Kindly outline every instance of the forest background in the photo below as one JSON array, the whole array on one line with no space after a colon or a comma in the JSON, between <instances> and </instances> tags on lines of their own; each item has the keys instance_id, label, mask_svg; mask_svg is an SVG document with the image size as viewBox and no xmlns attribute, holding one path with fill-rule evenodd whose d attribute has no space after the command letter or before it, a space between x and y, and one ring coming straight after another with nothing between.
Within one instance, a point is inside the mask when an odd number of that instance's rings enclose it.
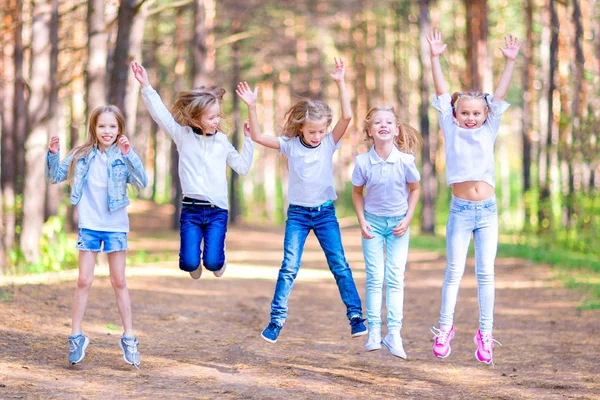
<instances>
[{"instance_id":1,"label":"forest background","mask_svg":"<svg viewBox=\"0 0 600 400\"><path fill-rule=\"evenodd\" d=\"M241 144L241 127L247 112L233 91L241 79L259 87L259 117L265 132L278 135L286 109L302 96L326 100L339 116L336 86L328 76L335 57L343 57L347 66L346 83L350 91L354 118L334 161L338 196L338 217L353 219L350 178L355 155L369 150L360 129L367 110L377 104L393 104L402 118L420 130L426 144L417 159L422 176L422 196L413 226L413 245L442 247L450 191L445 181L443 144L434 111L430 106L433 89L426 33L439 28L448 47L441 63L452 91L474 88L490 93L505 62L499 49L510 33L524 40L507 99L512 106L505 115L496 145L497 189L501 227L500 253L551 263L582 271L572 285L593 288L600 297L599 282L580 278L600 269L600 141L597 132L600 120L600 2L596 0L555 1L551 0L377 1L369 0L305 1L125 0L121 1L39 0L4 0L1 8L0 101L1 168L0 207L0 274L28 273L77 267L72 237L77 218L75 209L68 204L68 186L47 184L44 179L44 162L49 136L60 135L62 155L86 139L86 117L96 105L117 104L126 114L127 133L145 165L151 182L144 191L129 193L132 197L174 205L172 230L177 228L181 193L177 176L177 153L169 138L153 123L139 97L139 86L130 73L129 62L138 59L148 70L151 82L169 107L178 91L202 85L219 85L227 89L223 110L229 117L230 139L238 149ZM280 224L285 220L287 176L286 161L271 150L257 146L252 171L245 178L229 173L231 223Z\"/></svg>"}]
</instances>

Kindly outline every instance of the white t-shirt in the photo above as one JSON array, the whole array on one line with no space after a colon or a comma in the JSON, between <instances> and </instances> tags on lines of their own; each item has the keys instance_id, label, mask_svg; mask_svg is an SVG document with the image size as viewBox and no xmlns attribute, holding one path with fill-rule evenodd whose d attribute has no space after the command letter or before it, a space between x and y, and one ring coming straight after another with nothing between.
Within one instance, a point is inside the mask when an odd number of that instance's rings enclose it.
<instances>
[{"instance_id":1,"label":"white t-shirt","mask_svg":"<svg viewBox=\"0 0 600 400\"><path fill-rule=\"evenodd\" d=\"M83 185L81 199L77 205L78 209L78 224L79 228L108 232L129 232L129 221L126 207L110 212L108 208L108 166L107 155L98 151L91 159L86 180Z\"/></svg>"},{"instance_id":2,"label":"white t-shirt","mask_svg":"<svg viewBox=\"0 0 600 400\"><path fill-rule=\"evenodd\" d=\"M364 207L366 212L383 217L395 217L405 215L408 209L408 198L409 192L407 184L420 181L420 175L415 163L415 157L409 154L401 152L394 146L387 159L383 160L376 152L373 146L369 152L358 155L355 160L355 165L352 177L352 185L357 186L366 185L366 194L364 200Z\"/></svg>"},{"instance_id":3,"label":"white t-shirt","mask_svg":"<svg viewBox=\"0 0 600 400\"><path fill-rule=\"evenodd\" d=\"M502 114L511 106L506 101L493 102L493 97L488 95L486 99L489 109L487 119L481 127L474 129L461 128L454 120L451 103L451 95L447 93L439 96L434 96L432 106L438 110L438 119L444 137L446 158L446 176L448 185L469 181L483 181L495 188L495 173L494 146L501 121Z\"/></svg>"},{"instance_id":4,"label":"white t-shirt","mask_svg":"<svg viewBox=\"0 0 600 400\"><path fill-rule=\"evenodd\" d=\"M183 195L197 199L206 200L223 209L228 209L227 165L241 175L246 175L252 165L254 144L249 137L245 137L241 155L229 141L227 135L219 131L212 136L198 135L188 126L182 126L174 119L169 111L164 105L157 92L151 86L147 86L141 90L143 102L144 101L152 117L156 121L163 131L173 139L179 153L179 174Z\"/></svg>"},{"instance_id":5,"label":"white t-shirt","mask_svg":"<svg viewBox=\"0 0 600 400\"><path fill-rule=\"evenodd\" d=\"M278 137L280 146L279 153L285 155L288 159L289 174L288 189L288 200L290 204L308 207L317 207L328 201L337 199L334 184L332 160L334 152L341 147L341 140L335 145L331 131L323 139L317 147L311 147L303 143L298 136L291 139L284 136Z\"/></svg>"}]
</instances>

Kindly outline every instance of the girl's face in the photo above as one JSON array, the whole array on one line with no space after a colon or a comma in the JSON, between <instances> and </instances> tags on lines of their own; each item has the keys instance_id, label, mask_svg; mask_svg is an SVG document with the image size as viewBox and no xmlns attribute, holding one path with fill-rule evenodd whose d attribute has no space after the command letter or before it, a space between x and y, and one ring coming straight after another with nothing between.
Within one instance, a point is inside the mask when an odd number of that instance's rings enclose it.
<instances>
[{"instance_id":1,"label":"girl's face","mask_svg":"<svg viewBox=\"0 0 600 400\"><path fill-rule=\"evenodd\" d=\"M471 99L462 99L458 102L458 106L456 112L456 119L459 126L465 129L475 129L481 127L487 118L487 107L483 100L479 98L475 98Z\"/></svg>"},{"instance_id":2,"label":"girl's face","mask_svg":"<svg viewBox=\"0 0 600 400\"><path fill-rule=\"evenodd\" d=\"M314 120L307 119L304 123L301 129L301 137L304 142L310 146L318 146L327 133L327 118L322 119L313 121Z\"/></svg>"},{"instance_id":3,"label":"girl's face","mask_svg":"<svg viewBox=\"0 0 600 400\"><path fill-rule=\"evenodd\" d=\"M100 114L97 120L95 128L97 141L99 150L103 152L109 147L115 143L120 132L118 123L115 115L109 112L104 112Z\"/></svg>"},{"instance_id":4,"label":"girl's face","mask_svg":"<svg viewBox=\"0 0 600 400\"><path fill-rule=\"evenodd\" d=\"M219 103L215 101L215 103L207 107L204 111L200 119L200 126L203 131L208 134L216 133L217 128L220 122L221 108Z\"/></svg>"},{"instance_id":5,"label":"girl's face","mask_svg":"<svg viewBox=\"0 0 600 400\"><path fill-rule=\"evenodd\" d=\"M393 112L384 110L380 110L375 112L372 116L372 122L367 134L373 139L376 147L378 143L382 144L391 141L395 140L399 133L399 128L397 125L395 116Z\"/></svg>"}]
</instances>

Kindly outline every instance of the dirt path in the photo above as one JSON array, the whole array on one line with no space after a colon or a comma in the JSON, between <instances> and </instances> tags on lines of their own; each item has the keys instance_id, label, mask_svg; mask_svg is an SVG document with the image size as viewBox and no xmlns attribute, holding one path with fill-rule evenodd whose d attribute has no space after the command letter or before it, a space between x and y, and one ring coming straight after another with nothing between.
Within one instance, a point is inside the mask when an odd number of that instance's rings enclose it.
<instances>
[{"instance_id":1,"label":"dirt path","mask_svg":"<svg viewBox=\"0 0 600 400\"><path fill-rule=\"evenodd\" d=\"M75 367L68 366L66 336L70 331L70 310L75 274L45 275L39 283L21 284L17 279L0 287L0 399L121 399L125 398L180 399L600 399L600 311L576 312L580 294L556 286L548 269L519 260L498 259L497 267L497 291L495 335L505 346L496 348L495 368L475 362L473 336L477 329L476 285L471 261L462 283L458 306L452 356L442 361L432 356L430 327L437 323L444 259L437 254L412 250L406 278L405 313L403 336L409 361L392 357L386 349L370 353L363 351L365 338L352 339L337 289L315 238L311 234L304 254L303 265L291 296L289 318L276 345L261 340L260 332L268 321L271 298L282 254L283 229L237 227L229 229L227 246L229 266L223 278L217 279L205 272L200 281L194 281L176 268L178 233L171 232L152 237L131 233L132 249L144 249L167 260L128 268L136 331L141 344L142 364L140 372L124 363L117 343L120 331L110 329L112 325L121 326L105 266L100 266L91 292L84 328L91 341L85 360ZM343 229L344 244L364 304L364 270L358 230Z\"/></svg>"}]
</instances>

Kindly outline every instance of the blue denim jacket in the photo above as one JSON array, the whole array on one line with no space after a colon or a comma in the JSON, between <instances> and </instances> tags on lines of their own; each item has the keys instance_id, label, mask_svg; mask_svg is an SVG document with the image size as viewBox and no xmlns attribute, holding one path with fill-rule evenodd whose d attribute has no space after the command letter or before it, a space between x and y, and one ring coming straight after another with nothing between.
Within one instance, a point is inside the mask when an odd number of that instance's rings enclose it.
<instances>
[{"instance_id":1,"label":"blue denim jacket","mask_svg":"<svg viewBox=\"0 0 600 400\"><path fill-rule=\"evenodd\" d=\"M142 188L146 186L148 180L142 162L132 148L127 155L123 155L116 144L106 149L108 167L108 207L111 212L127 206L129 202L126 189L127 182L135 187ZM82 157L77 160L72 181L70 203L75 205L81 200L83 186L87 179L90 162L97 153L96 147L86 157ZM60 163L60 152L53 154L48 151L46 158L45 173L46 181L50 183L58 183L67 179L69 165L73 155L70 155Z\"/></svg>"}]
</instances>

